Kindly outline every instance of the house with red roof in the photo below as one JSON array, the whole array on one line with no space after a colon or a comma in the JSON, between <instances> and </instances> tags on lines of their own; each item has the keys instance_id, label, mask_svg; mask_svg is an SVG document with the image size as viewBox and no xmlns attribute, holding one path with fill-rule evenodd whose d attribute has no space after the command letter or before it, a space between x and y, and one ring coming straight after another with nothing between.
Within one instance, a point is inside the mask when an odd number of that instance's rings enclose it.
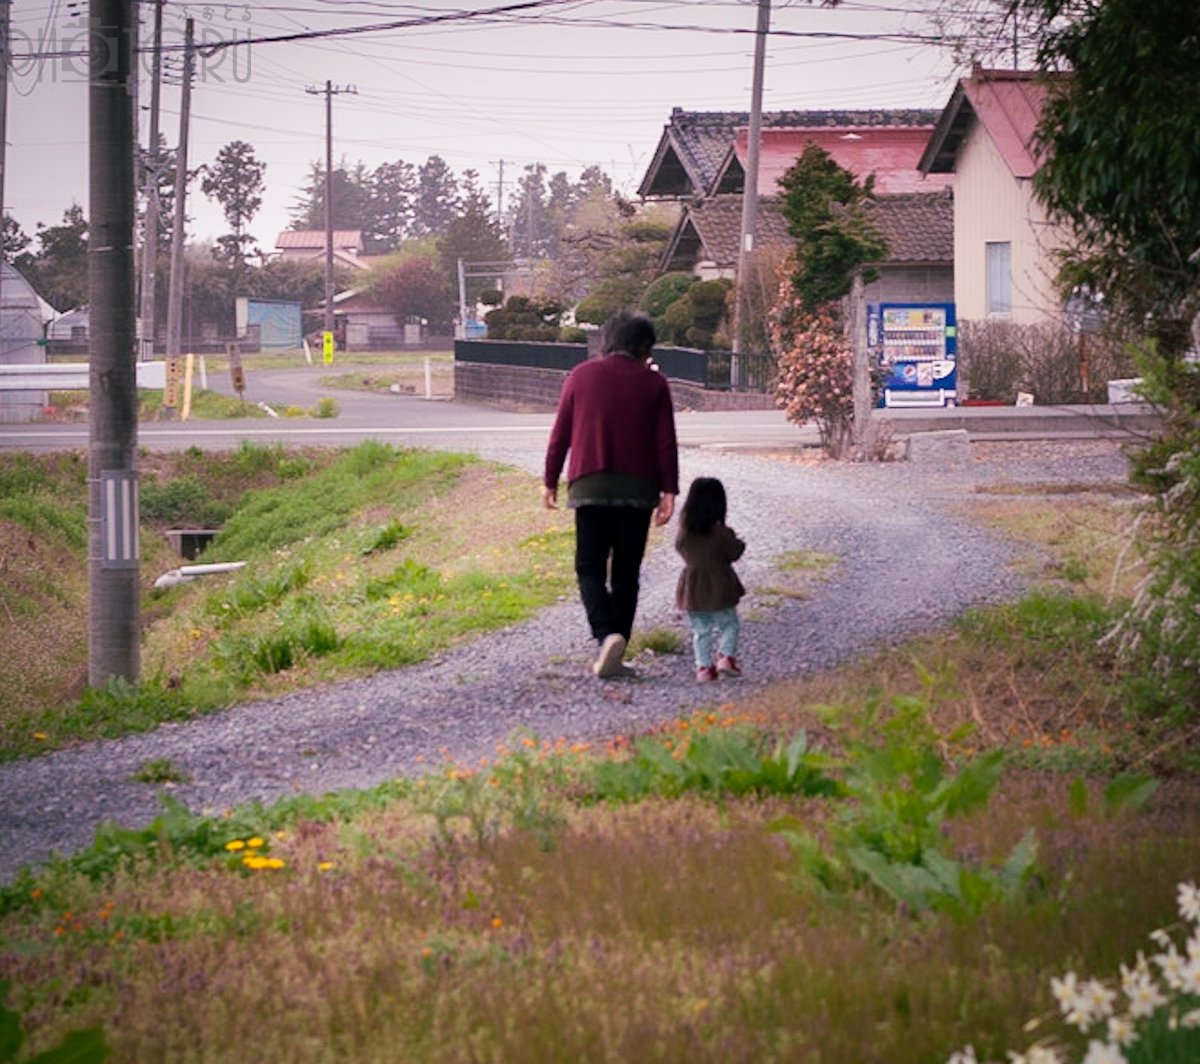
<instances>
[{"instance_id":1,"label":"house with red roof","mask_svg":"<svg viewBox=\"0 0 1200 1064\"><path fill-rule=\"evenodd\" d=\"M326 248L326 234L324 230L285 230L278 235L275 247L280 258L299 260L324 260ZM370 263L363 256L363 239L361 230L334 230L332 234L333 257L335 265L348 267L358 270L370 268Z\"/></svg>"},{"instance_id":2,"label":"house with red roof","mask_svg":"<svg viewBox=\"0 0 1200 1064\"><path fill-rule=\"evenodd\" d=\"M938 119L918 166L928 176L954 174L954 235L955 299L959 321L995 318L1028 325L1059 317L1063 302L1055 284L1056 252L1065 243L1065 232L1051 222L1033 193L1033 179L1042 162L1034 136L1051 82L1033 72L976 68L968 78L961 79Z\"/></svg>"},{"instance_id":3,"label":"house with red roof","mask_svg":"<svg viewBox=\"0 0 1200 1064\"><path fill-rule=\"evenodd\" d=\"M862 180L875 175L875 198L868 210L890 249L884 261L874 265L879 277L867 290L867 299L894 302L949 302L953 297L953 173L926 175L917 166L934 127L935 111L876 110L872 111L788 111L764 113L759 155L758 205L753 245L760 254L774 252L780 259L794 246L782 213L778 182L811 142L819 145L841 166ZM705 278L736 276L746 160L749 144L748 113L689 112L675 108L639 191L647 198L684 200L682 214L659 265L662 271L691 271Z\"/></svg>"}]
</instances>

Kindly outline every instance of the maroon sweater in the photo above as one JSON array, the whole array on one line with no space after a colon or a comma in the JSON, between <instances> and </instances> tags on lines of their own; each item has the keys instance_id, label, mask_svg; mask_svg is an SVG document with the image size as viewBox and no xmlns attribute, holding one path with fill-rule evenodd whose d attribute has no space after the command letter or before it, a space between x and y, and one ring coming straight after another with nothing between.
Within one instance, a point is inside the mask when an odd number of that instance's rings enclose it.
<instances>
[{"instance_id":1,"label":"maroon sweater","mask_svg":"<svg viewBox=\"0 0 1200 1064\"><path fill-rule=\"evenodd\" d=\"M666 378L643 361L618 353L584 362L571 371L564 384L545 458L544 485L555 491L569 451L568 484L584 476L602 472L624 474L648 479L664 494L678 494L678 453L672 402Z\"/></svg>"}]
</instances>

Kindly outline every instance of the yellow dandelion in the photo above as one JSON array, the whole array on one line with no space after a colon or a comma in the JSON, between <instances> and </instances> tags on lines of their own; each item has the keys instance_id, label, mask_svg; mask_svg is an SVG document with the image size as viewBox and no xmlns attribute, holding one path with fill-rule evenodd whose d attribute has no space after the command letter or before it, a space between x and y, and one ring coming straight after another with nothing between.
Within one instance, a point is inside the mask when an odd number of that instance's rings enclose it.
<instances>
[{"instance_id":1,"label":"yellow dandelion","mask_svg":"<svg viewBox=\"0 0 1200 1064\"><path fill-rule=\"evenodd\" d=\"M32 738L37 741L44 741L48 739L48 734L44 732L40 731L34 731L32 734Z\"/></svg>"},{"instance_id":2,"label":"yellow dandelion","mask_svg":"<svg viewBox=\"0 0 1200 1064\"><path fill-rule=\"evenodd\" d=\"M251 849L264 847L265 842L261 837L256 836L246 840L246 846Z\"/></svg>"},{"instance_id":3,"label":"yellow dandelion","mask_svg":"<svg viewBox=\"0 0 1200 1064\"><path fill-rule=\"evenodd\" d=\"M422 949L421 953L422 959L430 959L433 955L433 949L427 946Z\"/></svg>"},{"instance_id":4,"label":"yellow dandelion","mask_svg":"<svg viewBox=\"0 0 1200 1064\"><path fill-rule=\"evenodd\" d=\"M224 848L230 852L239 851L245 848L245 842L239 839L235 839L226 843Z\"/></svg>"},{"instance_id":5,"label":"yellow dandelion","mask_svg":"<svg viewBox=\"0 0 1200 1064\"><path fill-rule=\"evenodd\" d=\"M331 861L320 861L317 866L318 870L323 872L331 870L335 867L335 863Z\"/></svg>"},{"instance_id":6,"label":"yellow dandelion","mask_svg":"<svg viewBox=\"0 0 1200 1064\"><path fill-rule=\"evenodd\" d=\"M262 859L263 863L262 867L272 869L281 869L285 867L285 861L276 857L267 857Z\"/></svg>"},{"instance_id":7,"label":"yellow dandelion","mask_svg":"<svg viewBox=\"0 0 1200 1064\"><path fill-rule=\"evenodd\" d=\"M241 858L244 866L251 869L260 869L264 867L267 859L261 856L253 854L249 854Z\"/></svg>"}]
</instances>

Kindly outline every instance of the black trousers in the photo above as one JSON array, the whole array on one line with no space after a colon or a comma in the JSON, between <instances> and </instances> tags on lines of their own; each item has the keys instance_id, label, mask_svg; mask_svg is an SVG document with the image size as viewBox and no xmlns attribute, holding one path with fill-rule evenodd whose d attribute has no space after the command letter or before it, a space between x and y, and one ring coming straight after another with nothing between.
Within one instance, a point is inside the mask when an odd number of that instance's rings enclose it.
<instances>
[{"instance_id":1,"label":"black trousers","mask_svg":"<svg viewBox=\"0 0 1200 1064\"><path fill-rule=\"evenodd\" d=\"M581 596L593 637L599 642L615 632L630 639L638 599L640 568L647 542L652 510L627 506L580 506L575 511L576 543L575 568Z\"/></svg>"}]
</instances>

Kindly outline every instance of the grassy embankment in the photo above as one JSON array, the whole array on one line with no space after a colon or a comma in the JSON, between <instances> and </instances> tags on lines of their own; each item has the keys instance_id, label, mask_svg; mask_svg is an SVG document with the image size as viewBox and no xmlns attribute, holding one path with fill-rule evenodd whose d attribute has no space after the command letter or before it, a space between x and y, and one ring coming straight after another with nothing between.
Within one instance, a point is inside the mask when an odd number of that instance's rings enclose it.
<instances>
[{"instance_id":1,"label":"grassy embankment","mask_svg":"<svg viewBox=\"0 0 1200 1064\"><path fill-rule=\"evenodd\" d=\"M1040 548L1026 562L1043 570L1044 589L1011 606L971 614L950 630L840 671L697 709L696 715L600 750L517 735L484 764L448 766L365 793L305 797L205 821L174 807L148 832L105 831L90 851L16 884L4 894L0 975L12 981L9 1003L23 1012L31 1050L54 1044L69 1030L97 1024L119 1060L427 1060L938 1061L969 1042L987 1060L1043 1037L1081 1051L1082 1037L1059 1021L1047 981L1069 969L1109 978L1174 917L1174 884L1192 876L1200 823L1189 730L1133 716L1098 638L1109 624L1108 589L1128 593L1128 575L1115 571L1128 499L1077 492L1048 498L1021 493L976 500L977 516ZM429 457L425 474L443 487L376 513L352 506L321 571L356 583L356 599L371 600L358 569L419 550L422 508L450 498L466 472ZM172 603L172 614L218 619L240 600L249 618L262 615L264 573ZM1197 1046L1163 1020L1141 1060L1194 1060ZM255 680L269 690L326 667L331 654L300 655L299 663ZM288 583L300 546L271 547L275 590ZM565 535L548 529L551 572L566 586ZM444 582L481 522L477 518L435 568ZM181 622L151 655L198 638ZM780 584L787 592L804 557L779 558ZM253 508L239 507L226 526L232 543ZM534 551L504 579L532 578ZM292 483L316 483L323 474L310 464Z\"/></svg>"}]
</instances>

